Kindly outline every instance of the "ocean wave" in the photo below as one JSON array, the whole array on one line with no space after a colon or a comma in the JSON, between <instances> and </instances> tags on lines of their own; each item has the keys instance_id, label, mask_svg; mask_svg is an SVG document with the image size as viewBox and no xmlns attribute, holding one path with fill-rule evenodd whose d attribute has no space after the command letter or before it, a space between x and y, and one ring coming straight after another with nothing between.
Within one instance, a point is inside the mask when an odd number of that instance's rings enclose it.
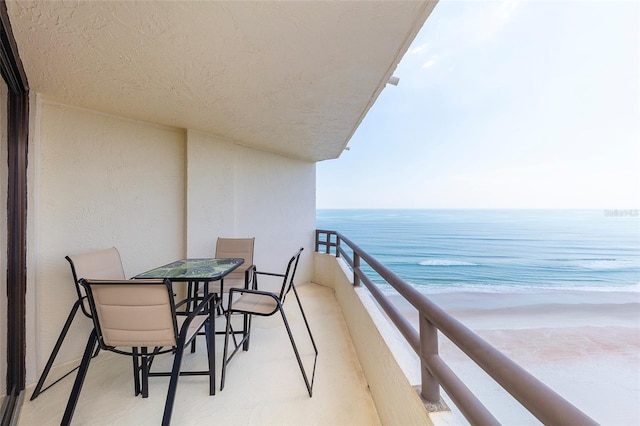
<instances>
[{"instance_id":1,"label":"ocean wave","mask_svg":"<svg viewBox=\"0 0 640 426\"><path fill-rule=\"evenodd\" d=\"M410 285L425 295L433 294L452 293L477 293L500 294L534 294L545 293L551 291L572 291L602 293L614 293L616 292L640 294L640 283L627 285L592 285L570 286L561 283L548 285L528 285L506 284L499 285L484 283L458 283L446 285L442 285L418 284L409 282ZM377 285L386 296L399 294L392 286L386 283L378 283Z\"/></svg>"},{"instance_id":2,"label":"ocean wave","mask_svg":"<svg viewBox=\"0 0 640 426\"><path fill-rule=\"evenodd\" d=\"M454 260L444 259L430 259L419 262L419 265L424 266L478 266L477 264L470 262Z\"/></svg>"},{"instance_id":3,"label":"ocean wave","mask_svg":"<svg viewBox=\"0 0 640 426\"><path fill-rule=\"evenodd\" d=\"M578 261L577 266L585 269L598 270L607 270L626 269L637 268L640 266L639 262L627 259L586 259Z\"/></svg>"}]
</instances>

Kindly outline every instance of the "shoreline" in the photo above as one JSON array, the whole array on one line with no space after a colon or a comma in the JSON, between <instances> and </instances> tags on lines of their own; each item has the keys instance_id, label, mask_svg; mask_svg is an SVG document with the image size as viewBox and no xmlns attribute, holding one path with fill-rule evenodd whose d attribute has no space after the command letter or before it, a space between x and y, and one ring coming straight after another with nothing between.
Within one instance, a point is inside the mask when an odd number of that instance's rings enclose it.
<instances>
[{"instance_id":1,"label":"shoreline","mask_svg":"<svg viewBox=\"0 0 640 426\"><path fill-rule=\"evenodd\" d=\"M640 292L586 292L568 290L536 293L442 293L425 295L433 302L599 423L608 425L623 426L640 424L640 408L637 403L640 398ZM540 424L531 415L443 335L439 333L440 353L445 361L503 424ZM418 319L416 310L399 296L390 296L394 304L416 328Z\"/></svg>"}]
</instances>

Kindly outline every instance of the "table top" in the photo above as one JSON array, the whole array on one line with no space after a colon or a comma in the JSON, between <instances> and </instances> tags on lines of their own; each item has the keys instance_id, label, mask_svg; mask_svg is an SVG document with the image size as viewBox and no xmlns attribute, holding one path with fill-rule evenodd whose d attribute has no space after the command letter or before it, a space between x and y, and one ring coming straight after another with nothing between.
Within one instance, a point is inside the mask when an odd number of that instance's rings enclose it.
<instances>
[{"instance_id":1,"label":"table top","mask_svg":"<svg viewBox=\"0 0 640 426\"><path fill-rule=\"evenodd\" d=\"M156 268L135 276L135 279L167 278L171 281L215 281L221 279L226 275L244 263L244 259L240 258L190 258L188 259L182 259Z\"/></svg>"}]
</instances>

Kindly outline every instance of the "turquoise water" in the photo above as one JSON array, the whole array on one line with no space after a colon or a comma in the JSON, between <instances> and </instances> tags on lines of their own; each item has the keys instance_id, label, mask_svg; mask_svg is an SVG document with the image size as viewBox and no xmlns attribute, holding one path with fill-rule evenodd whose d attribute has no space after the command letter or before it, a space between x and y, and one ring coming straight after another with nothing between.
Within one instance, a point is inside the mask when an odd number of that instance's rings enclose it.
<instances>
[{"instance_id":1,"label":"turquoise water","mask_svg":"<svg viewBox=\"0 0 640 426\"><path fill-rule=\"evenodd\" d=\"M462 291L489 292L534 292L554 290L619 291L640 292L640 218L637 210L332 210L317 210L317 229L338 230L401 277L425 294ZM385 289L385 284L373 273L372 278Z\"/></svg>"}]
</instances>

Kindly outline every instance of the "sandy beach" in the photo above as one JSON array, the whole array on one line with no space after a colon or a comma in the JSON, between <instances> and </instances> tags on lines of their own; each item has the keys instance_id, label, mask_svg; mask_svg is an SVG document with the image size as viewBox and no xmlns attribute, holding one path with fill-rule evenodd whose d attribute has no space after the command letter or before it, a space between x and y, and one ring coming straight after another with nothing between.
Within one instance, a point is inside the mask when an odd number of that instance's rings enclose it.
<instances>
[{"instance_id":1,"label":"sandy beach","mask_svg":"<svg viewBox=\"0 0 640 426\"><path fill-rule=\"evenodd\" d=\"M640 424L640 318L640 292L626 292L555 291L557 292L508 294L482 293L451 293L433 294L428 297L456 318L599 423L604 425L631 426ZM440 352L443 358L504 425L538 424L540 423L448 340L440 336ZM395 302L416 325L417 313L396 297Z\"/></svg>"}]
</instances>

